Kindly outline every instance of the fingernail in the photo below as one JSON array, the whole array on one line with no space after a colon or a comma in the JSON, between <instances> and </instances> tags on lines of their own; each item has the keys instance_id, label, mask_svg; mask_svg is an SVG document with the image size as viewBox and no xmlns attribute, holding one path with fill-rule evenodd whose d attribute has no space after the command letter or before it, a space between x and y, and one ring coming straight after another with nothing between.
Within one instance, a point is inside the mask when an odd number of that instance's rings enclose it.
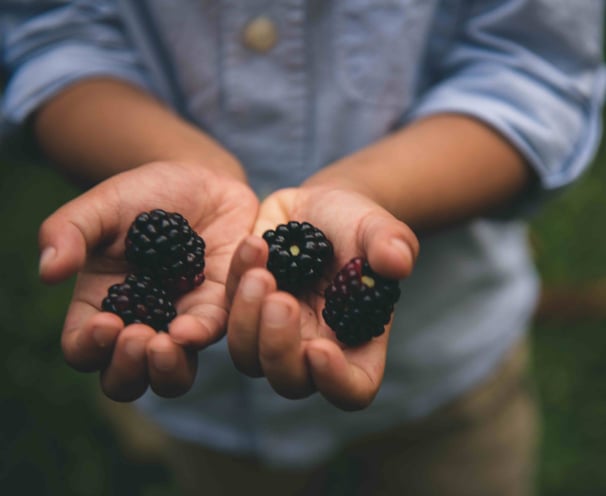
<instances>
[{"instance_id":1,"label":"fingernail","mask_svg":"<svg viewBox=\"0 0 606 496\"><path fill-rule=\"evenodd\" d=\"M273 327L283 327L288 321L290 313L290 310L288 306L282 303L273 301L269 301L264 305L262 313L263 319L266 325Z\"/></svg>"},{"instance_id":2,"label":"fingernail","mask_svg":"<svg viewBox=\"0 0 606 496\"><path fill-rule=\"evenodd\" d=\"M309 352L309 358L312 363L313 368L321 370L325 369L328 363L328 357L326 353L322 351Z\"/></svg>"},{"instance_id":3,"label":"fingernail","mask_svg":"<svg viewBox=\"0 0 606 496\"><path fill-rule=\"evenodd\" d=\"M163 372L167 372L175 369L177 364L177 358L175 354L171 352L157 351L153 351L151 357L154 367L158 370Z\"/></svg>"},{"instance_id":4,"label":"fingernail","mask_svg":"<svg viewBox=\"0 0 606 496\"><path fill-rule=\"evenodd\" d=\"M41 254L39 261L39 273L42 273L55 257L57 252L56 248L50 246L45 248Z\"/></svg>"},{"instance_id":5,"label":"fingernail","mask_svg":"<svg viewBox=\"0 0 606 496\"><path fill-rule=\"evenodd\" d=\"M113 335L112 330L108 331L105 327L95 327L92 332L93 339L99 348L103 348L107 347L110 343L112 339Z\"/></svg>"},{"instance_id":6,"label":"fingernail","mask_svg":"<svg viewBox=\"0 0 606 496\"><path fill-rule=\"evenodd\" d=\"M247 265L251 265L256 260L257 256L257 251L247 240L242 246L240 252L240 257L241 261Z\"/></svg>"},{"instance_id":7,"label":"fingernail","mask_svg":"<svg viewBox=\"0 0 606 496\"><path fill-rule=\"evenodd\" d=\"M408 258L412 258L412 251L410 247L406 242L399 238L395 238L391 240L391 245L400 253L402 257Z\"/></svg>"},{"instance_id":8,"label":"fingernail","mask_svg":"<svg viewBox=\"0 0 606 496\"><path fill-rule=\"evenodd\" d=\"M133 360L139 360L145 355L146 341L139 339L130 339L125 343L124 348L125 353Z\"/></svg>"},{"instance_id":9,"label":"fingernail","mask_svg":"<svg viewBox=\"0 0 606 496\"><path fill-rule=\"evenodd\" d=\"M265 292L265 286L264 282L254 277L249 276L244 278L242 282L241 290L241 294L244 300L251 302L259 301L263 296Z\"/></svg>"}]
</instances>

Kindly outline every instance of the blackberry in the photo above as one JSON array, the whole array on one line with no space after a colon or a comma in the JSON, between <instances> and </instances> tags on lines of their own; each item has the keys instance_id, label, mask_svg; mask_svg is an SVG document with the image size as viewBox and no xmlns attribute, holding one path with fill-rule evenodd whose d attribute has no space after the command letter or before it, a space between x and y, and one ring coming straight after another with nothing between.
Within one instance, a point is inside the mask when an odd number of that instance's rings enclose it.
<instances>
[{"instance_id":1,"label":"blackberry","mask_svg":"<svg viewBox=\"0 0 606 496\"><path fill-rule=\"evenodd\" d=\"M127 261L131 263L136 270L154 277L173 295L178 295L188 292L203 282L205 262L205 242L191 227L185 218L178 213L169 213L160 209L156 209L149 212L140 213L130 227L125 242L125 254Z\"/></svg>"},{"instance_id":2,"label":"blackberry","mask_svg":"<svg viewBox=\"0 0 606 496\"><path fill-rule=\"evenodd\" d=\"M123 321L125 325L136 323L143 323L159 331L167 331L169 322L177 315L172 302L164 289L158 286L152 278L146 275L128 274L123 283L113 285L108 289L108 293L102 302L102 310L117 314Z\"/></svg>"},{"instance_id":3,"label":"blackberry","mask_svg":"<svg viewBox=\"0 0 606 496\"><path fill-rule=\"evenodd\" d=\"M352 259L338 272L333 281L325 290L325 306L322 313L324 319L330 328L336 332L337 339L348 346L356 346L366 342L375 337L383 334L385 325L389 322L395 304L399 298L400 292L398 281L382 277L375 273L364 258L358 257Z\"/></svg>"},{"instance_id":4,"label":"blackberry","mask_svg":"<svg viewBox=\"0 0 606 496\"><path fill-rule=\"evenodd\" d=\"M263 237L269 247L269 253L267 265L268 270L274 275L279 289L295 293L310 286L320 278L325 267L333 258L333 248L331 243L326 237L323 232L307 222L290 221L286 224L279 224L275 230L269 230L264 233Z\"/></svg>"}]
</instances>

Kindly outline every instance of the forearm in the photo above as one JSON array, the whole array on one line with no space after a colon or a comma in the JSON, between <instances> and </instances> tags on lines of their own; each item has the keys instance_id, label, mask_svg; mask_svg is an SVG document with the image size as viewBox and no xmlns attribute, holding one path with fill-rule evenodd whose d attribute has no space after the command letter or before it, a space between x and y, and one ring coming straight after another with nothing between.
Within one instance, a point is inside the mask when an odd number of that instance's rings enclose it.
<instances>
[{"instance_id":1,"label":"forearm","mask_svg":"<svg viewBox=\"0 0 606 496\"><path fill-rule=\"evenodd\" d=\"M417 231L432 230L487 213L506 205L529 186L532 180L532 172L520 154L501 136L478 121L462 115L444 114L424 119L327 167L309 179L305 185L325 185L353 189L368 196Z\"/></svg>"},{"instance_id":2,"label":"forearm","mask_svg":"<svg viewBox=\"0 0 606 496\"><path fill-rule=\"evenodd\" d=\"M43 106L34 117L34 128L36 136L43 150L64 172L82 182L93 183L142 164L157 161L197 162L221 174L227 174L241 180L245 180L245 175L237 160L219 144L201 131L180 118L169 109L142 90L117 80L107 79L88 79L69 87Z\"/></svg>"}]
</instances>

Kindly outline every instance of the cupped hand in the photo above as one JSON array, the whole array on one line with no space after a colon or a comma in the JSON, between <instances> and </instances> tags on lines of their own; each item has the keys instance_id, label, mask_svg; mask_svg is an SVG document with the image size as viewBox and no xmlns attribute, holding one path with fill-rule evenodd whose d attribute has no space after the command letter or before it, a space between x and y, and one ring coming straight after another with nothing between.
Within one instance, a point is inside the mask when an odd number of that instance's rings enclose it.
<instances>
[{"instance_id":1,"label":"cupped hand","mask_svg":"<svg viewBox=\"0 0 606 496\"><path fill-rule=\"evenodd\" d=\"M171 163L151 163L115 176L101 183L60 208L44 221L39 232L41 278L48 283L58 282L78 273L62 334L62 347L66 362L79 371L99 371L102 390L109 397L118 401L131 401L142 395L149 386L160 396L171 397L183 394L192 386L197 366L197 351L219 339L224 333L227 321L226 279L230 262L237 245L252 230L259 204L253 192L242 182L208 171L199 164ZM101 311L101 303L111 285L122 281L129 270L124 257L124 239L129 226L139 213L157 208L181 213L205 240L205 280L202 285L181 297L176 303L177 317L169 324L169 333L157 332L144 324L133 324L126 326L117 315Z\"/></svg>"},{"instance_id":2,"label":"cupped hand","mask_svg":"<svg viewBox=\"0 0 606 496\"><path fill-rule=\"evenodd\" d=\"M264 376L278 394L288 398L302 398L318 391L329 401L341 409L350 410L364 408L370 404L378 391L383 377L390 323L384 334L358 347L346 347L337 341L334 333L323 320L322 311L324 304L323 289L341 266L357 255L367 258L372 268L382 276L400 279L410 274L419 250L417 239L410 229L377 204L359 193L327 187L302 187L281 190L271 195L261 204L253 235L246 237L235 252L228 279L228 295L232 302L228 325L228 345L233 362L240 371L252 377ZM275 280L265 267L268 249L260 234L290 220L307 221L322 230L334 246L335 258L328 275L315 289L298 298L277 289Z\"/></svg>"}]
</instances>

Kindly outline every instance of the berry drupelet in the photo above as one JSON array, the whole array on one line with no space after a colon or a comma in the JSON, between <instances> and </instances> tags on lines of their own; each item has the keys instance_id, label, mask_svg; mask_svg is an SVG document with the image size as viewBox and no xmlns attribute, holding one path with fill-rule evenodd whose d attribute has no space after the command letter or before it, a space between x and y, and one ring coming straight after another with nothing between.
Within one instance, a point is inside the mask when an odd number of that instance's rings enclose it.
<instances>
[{"instance_id":1,"label":"berry drupelet","mask_svg":"<svg viewBox=\"0 0 606 496\"><path fill-rule=\"evenodd\" d=\"M169 213L160 209L157 209L139 214L129 229L125 242L125 255L128 262L134 267L135 271L147 274L155 278L172 295L178 296L191 290L202 283L204 279L205 256L205 242L191 227L185 218L178 213Z\"/></svg>"},{"instance_id":2,"label":"berry drupelet","mask_svg":"<svg viewBox=\"0 0 606 496\"><path fill-rule=\"evenodd\" d=\"M324 319L328 325L336 334L337 339L346 345L353 347L364 343L377 336L383 334L386 325L390 320L395 304L399 298L400 292L398 281L382 277L375 273L364 258L358 257L352 259L338 272L333 281L325 290L325 306L322 313Z\"/></svg>"},{"instance_id":3,"label":"berry drupelet","mask_svg":"<svg viewBox=\"0 0 606 496\"><path fill-rule=\"evenodd\" d=\"M264 233L263 237L269 247L269 253L267 265L268 270L274 275L279 289L295 294L310 287L321 278L324 269L333 259L333 248L331 243L326 237L323 232L307 222L290 221L286 224L279 224L275 230L269 230Z\"/></svg>"},{"instance_id":4,"label":"berry drupelet","mask_svg":"<svg viewBox=\"0 0 606 496\"><path fill-rule=\"evenodd\" d=\"M146 324L158 331L167 331L169 322L176 317L176 312L172 302L164 289L158 286L152 278L146 275L128 274L123 283L113 285L108 289L108 293L102 302L102 310L117 314L123 321L125 325L136 323Z\"/></svg>"}]
</instances>

